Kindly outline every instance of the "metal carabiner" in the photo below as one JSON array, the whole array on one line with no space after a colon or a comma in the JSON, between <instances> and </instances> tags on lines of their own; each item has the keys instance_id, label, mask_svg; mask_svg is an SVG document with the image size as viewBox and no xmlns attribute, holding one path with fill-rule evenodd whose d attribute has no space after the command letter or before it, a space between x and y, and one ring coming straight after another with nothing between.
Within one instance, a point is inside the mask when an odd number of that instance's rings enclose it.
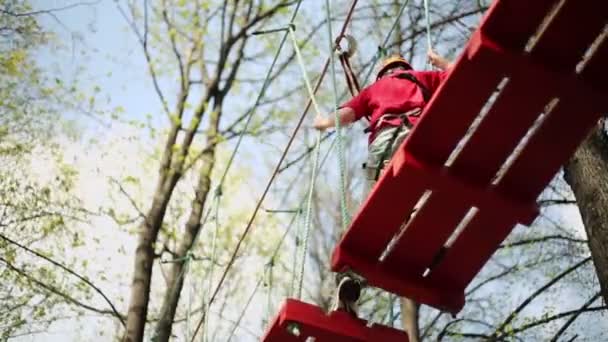
<instances>
[{"instance_id":1,"label":"metal carabiner","mask_svg":"<svg viewBox=\"0 0 608 342\"><path fill-rule=\"evenodd\" d=\"M349 58L353 56L357 50L357 43L354 37L348 34L341 37L339 37L336 41L336 49L339 55L344 55ZM343 49L341 45L342 40L341 38L345 39L347 44L347 48Z\"/></svg>"}]
</instances>

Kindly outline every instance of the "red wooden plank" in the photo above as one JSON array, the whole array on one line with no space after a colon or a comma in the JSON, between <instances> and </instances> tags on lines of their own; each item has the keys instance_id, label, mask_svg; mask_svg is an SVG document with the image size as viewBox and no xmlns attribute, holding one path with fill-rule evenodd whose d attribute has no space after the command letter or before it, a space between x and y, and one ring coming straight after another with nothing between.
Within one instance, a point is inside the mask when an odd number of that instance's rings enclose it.
<instances>
[{"instance_id":1,"label":"red wooden plank","mask_svg":"<svg viewBox=\"0 0 608 342\"><path fill-rule=\"evenodd\" d=\"M464 289L512 229L516 221L531 220L534 213L527 204L533 202L561 165L572 153L606 107L601 98L607 88L608 70L604 65L608 55L607 42L602 43L580 77L571 73L557 74L555 70L571 70L592 38L606 12L597 13L572 0L567 0L561 12L555 16L536 45L532 56L519 53L556 1L542 0L532 2L503 0L496 2L444 83L429 104L416 128L401 147L334 253L332 259L332 269L338 270L349 267L365 276L371 284L451 312L458 312L464 303ZM487 184L554 94L563 95L560 103L548 117L495 188ZM512 79L472 138L448 171L442 167L500 81L506 74ZM479 207L478 214L446 253L443 261L426 277L419 276L470 205ZM427 188L432 188L433 194L425 206L407 228L392 254L382 264L376 261L415 203ZM575 18L590 15L591 24L579 23L571 24ZM553 55L557 54L555 62L546 66L536 64ZM589 6L599 11L601 5L596 1ZM567 31L569 25L582 25L571 32ZM481 33L492 36L492 42Z\"/></svg>"},{"instance_id":2,"label":"red wooden plank","mask_svg":"<svg viewBox=\"0 0 608 342\"><path fill-rule=\"evenodd\" d=\"M398 173L404 169L411 169L419 173L416 178L425 183L427 188L433 191L426 203L419 211L406 228L399 241L384 262L387 267L395 271L403 269L411 276L420 276L431 263L437 253L453 232L471 207L476 207L483 211L489 211L495 213L500 217L529 225L537 215L537 209L535 205L529 205L511 202L503 198L490 187L478 188L470 184L464 183L448 173L446 168L437 169L425 165L409 155L407 161L393 160ZM454 194L458 194L458 200L454 199Z\"/></svg>"},{"instance_id":3,"label":"red wooden plank","mask_svg":"<svg viewBox=\"0 0 608 342\"><path fill-rule=\"evenodd\" d=\"M530 54L534 59L541 60L547 66L560 70L574 72L576 64L581 60L585 51L598 35L606 23L606 14L608 10L605 0L566 0L564 4L555 15Z\"/></svg>"},{"instance_id":4,"label":"red wooden plank","mask_svg":"<svg viewBox=\"0 0 608 342\"><path fill-rule=\"evenodd\" d=\"M420 210L390 254L385 259L384 263L392 272L406 272L411 275L421 277L426 269L431 265L432 260L449 237L470 208L469 202L465 199L454 200L453 196L445 192L438 191L432 194L424 207Z\"/></svg>"},{"instance_id":5,"label":"red wooden plank","mask_svg":"<svg viewBox=\"0 0 608 342\"><path fill-rule=\"evenodd\" d=\"M436 268L432 270L429 276L429 281L435 283L449 283L457 289L463 291L470 282L495 251L499 245L513 229L515 222L506 218L495 212L480 210L454 243L447 251L443 260Z\"/></svg>"},{"instance_id":6,"label":"red wooden plank","mask_svg":"<svg viewBox=\"0 0 608 342\"><path fill-rule=\"evenodd\" d=\"M495 1L486 15L485 19L478 29L494 39L502 45L514 50L522 50L527 43L530 36L535 33L539 25L547 14L558 1L553 0L515 1L504 0L500 1Z\"/></svg>"},{"instance_id":7,"label":"red wooden plank","mask_svg":"<svg viewBox=\"0 0 608 342\"><path fill-rule=\"evenodd\" d=\"M463 202L468 205L480 208L488 208L491 210L499 211L508 216L514 218L519 222L525 224L530 224L538 214L538 210L533 202L512 201L512 200L503 196L495 191L493 186L486 186L480 187L452 175L447 167L437 167L427 164L422 161L418 160L412 155L407 153L401 153L391 161L394 171L397 176L407 171L409 179L415 179L417 183L424 184L424 188L430 189L437 193L442 193L449 194L453 199L453 194L458 194L459 198L459 202ZM401 158L405 155L408 158Z\"/></svg>"},{"instance_id":8,"label":"red wooden plank","mask_svg":"<svg viewBox=\"0 0 608 342\"><path fill-rule=\"evenodd\" d=\"M377 260L402 223L407 217L416 203L425 191L424 184L416 181L416 177L406 172L399 177L395 177L392 171L392 167L389 165L366 200L361 207L353 220L349 229L343 237L340 243L344 248L356 251L366 258L373 260ZM399 198L399 202L395 202L395 198Z\"/></svg>"},{"instance_id":9,"label":"red wooden plank","mask_svg":"<svg viewBox=\"0 0 608 342\"><path fill-rule=\"evenodd\" d=\"M477 116L485 103L495 90L504 75L502 71L486 66L492 64L491 60L493 53L478 48L481 44L481 36L475 35L464 53L458 61L447 78L437 91L444 96L434 96L430 102L417 125L406 142L409 151L417 157L426 161L430 164L443 165L472 122Z\"/></svg>"},{"instance_id":10,"label":"red wooden plank","mask_svg":"<svg viewBox=\"0 0 608 342\"><path fill-rule=\"evenodd\" d=\"M353 265L352 270L359 274L365 275L366 280L370 286L378 287L390 292L401 296L405 296L418 302L455 314L461 310L464 304L464 295L462 291L453 287L448 283L432 283L420 276L415 276L407 272L407 268L403 267L396 271L395 269L388 269L383 263L379 263L375 260L363 259L358 256L356 252L352 253L342 249L338 246L334 251L332 258L332 270L336 271L340 269L336 266L341 263Z\"/></svg>"},{"instance_id":11,"label":"red wooden plank","mask_svg":"<svg viewBox=\"0 0 608 342\"><path fill-rule=\"evenodd\" d=\"M608 92L608 69L606 61L608 61L608 34L599 44L592 55L581 73L583 80L605 94ZM603 99L605 102L605 99L608 95L605 95Z\"/></svg>"},{"instance_id":12,"label":"red wooden plank","mask_svg":"<svg viewBox=\"0 0 608 342\"><path fill-rule=\"evenodd\" d=\"M300 341L305 342L309 337L314 337L316 342L369 342L376 341L399 342L408 342L408 335L403 331L380 325L374 324L368 328L366 321L352 317L348 313L337 311L326 314L318 307L292 299L287 299L273 323L262 339L263 342L292 342Z\"/></svg>"},{"instance_id":13,"label":"red wooden plank","mask_svg":"<svg viewBox=\"0 0 608 342\"><path fill-rule=\"evenodd\" d=\"M588 102L582 102L575 98L562 98L560 102L543 123L537 133L530 140L520 155L506 173L497 186L498 191L523 201L531 201L536 199L540 192L544 189L560 168L575 151L577 147L597 121L600 116L599 109Z\"/></svg>"},{"instance_id":14,"label":"red wooden plank","mask_svg":"<svg viewBox=\"0 0 608 342\"><path fill-rule=\"evenodd\" d=\"M536 82L531 82L530 79L539 80L533 76L538 74L529 69L525 70L521 69L517 73L511 76L510 80L485 117L473 135L450 167L452 173L474 184L483 185L489 184L500 168L541 113L546 104L550 101L553 88L548 86L541 86Z\"/></svg>"}]
</instances>

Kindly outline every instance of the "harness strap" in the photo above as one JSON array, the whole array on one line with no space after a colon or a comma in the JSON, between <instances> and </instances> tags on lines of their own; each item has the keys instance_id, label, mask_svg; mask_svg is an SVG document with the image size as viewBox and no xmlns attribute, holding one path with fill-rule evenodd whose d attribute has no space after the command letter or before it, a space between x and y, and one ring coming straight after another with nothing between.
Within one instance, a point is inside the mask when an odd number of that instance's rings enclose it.
<instances>
[{"instance_id":1,"label":"harness strap","mask_svg":"<svg viewBox=\"0 0 608 342\"><path fill-rule=\"evenodd\" d=\"M417 85L421 92L425 103L429 102L431 97L431 93L427 87L423 84L413 75L409 73L400 73L393 76L395 77L408 80ZM373 125L371 125L364 129L364 133L370 133L375 126L380 125L378 124L382 122L380 120ZM409 128L413 127L406 115L406 120L402 120L402 124L404 124ZM387 115L389 114L384 114L383 117Z\"/></svg>"},{"instance_id":2,"label":"harness strap","mask_svg":"<svg viewBox=\"0 0 608 342\"><path fill-rule=\"evenodd\" d=\"M348 56L346 53L340 53L339 57L341 64L344 70L347 83L350 93L355 97L360 91L360 86L350 64Z\"/></svg>"},{"instance_id":3,"label":"harness strap","mask_svg":"<svg viewBox=\"0 0 608 342\"><path fill-rule=\"evenodd\" d=\"M415 109L397 116L401 119L401 123L398 127L393 133L391 137L382 154L378 164L376 167L376 172L374 178L377 181L384 166L384 162L389 156L392 146L395 142L399 133L400 133L405 126L410 130L413 126L409 120L408 115L415 115L420 113L422 109L420 108L415 108Z\"/></svg>"},{"instance_id":4,"label":"harness strap","mask_svg":"<svg viewBox=\"0 0 608 342\"><path fill-rule=\"evenodd\" d=\"M406 79L412 82L418 86L421 91L424 101L428 103L431 97L431 94L427 87L418 80L415 76L410 73L405 72L407 73L400 73L395 75L395 77L402 79Z\"/></svg>"}]
</instances>

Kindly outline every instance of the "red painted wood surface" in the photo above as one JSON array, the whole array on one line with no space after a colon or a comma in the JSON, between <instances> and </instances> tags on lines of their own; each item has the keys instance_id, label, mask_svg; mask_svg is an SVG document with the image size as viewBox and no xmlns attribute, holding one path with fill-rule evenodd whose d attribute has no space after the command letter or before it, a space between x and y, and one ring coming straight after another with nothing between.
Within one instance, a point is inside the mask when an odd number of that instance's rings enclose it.
<instances>
[{"instance_id":1,"label":"red painted wood surface","mask_svg":"<svg viewBox=\"0 0 608 342\"><path fill-rule=\"evenodd\" d=\"M558 0L496 0L448 76L430 102L417 126L396 153L334 251L331 264L334 271L353 270L366 278L370 284L452 313L460 311L464 304L464 291L501 243L517 224L530 225L537 215L536 199L608 108L608 38L601 41L581 72L576 68L608 22L608 11L604 0L566 0L559 6ZM445 244L471 208L477 210L453 243ZM432 192L422 207L409 219L412 209L427 190ZM469 138L450 164L446 163L464 137ZM471 134L472 122L483 112L483 119ZM393 247L389 254L385 251L389 242ZM510 159L517 147L520 152ZM533 133L524 139L529 130Z\"/></svg>"},{"instance_id":2,"label":"red painted wood surface","mask_svg":"<svg viewBox=\"0 0 608 342\"><path fill-rule=\"evenodd\" d=\"M318 307L292 299L287 299L280 311L262 339L263 342L293 342L300 341L305 342L308 338L313 337L315 342L374 342L378 341L389 342L408 342L408 335L403 331L377 324L367 327L367 322L353 317L345 312L337 311L327 314Z\"/></svg>"}]
</instances>

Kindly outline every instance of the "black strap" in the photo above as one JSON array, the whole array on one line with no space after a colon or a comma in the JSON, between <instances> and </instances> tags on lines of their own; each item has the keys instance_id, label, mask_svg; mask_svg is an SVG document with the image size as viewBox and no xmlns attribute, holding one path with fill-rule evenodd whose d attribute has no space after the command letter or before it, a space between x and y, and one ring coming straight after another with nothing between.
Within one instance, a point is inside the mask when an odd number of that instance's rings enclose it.
<instances>
[{"instance_id":1,"label":"black strap","mask_svg":"<svg viewBox=\"0 0 608 342\"><path fill-rule=\"evenodd\" d=\"M431 97L431 93L428 88L419 81L415 76L410 73L404 72L395 75L395 77L403 79L406 79L414 83L418 86L421 91L424 101L428 103Z\"/></svg>"}]
</instances>

